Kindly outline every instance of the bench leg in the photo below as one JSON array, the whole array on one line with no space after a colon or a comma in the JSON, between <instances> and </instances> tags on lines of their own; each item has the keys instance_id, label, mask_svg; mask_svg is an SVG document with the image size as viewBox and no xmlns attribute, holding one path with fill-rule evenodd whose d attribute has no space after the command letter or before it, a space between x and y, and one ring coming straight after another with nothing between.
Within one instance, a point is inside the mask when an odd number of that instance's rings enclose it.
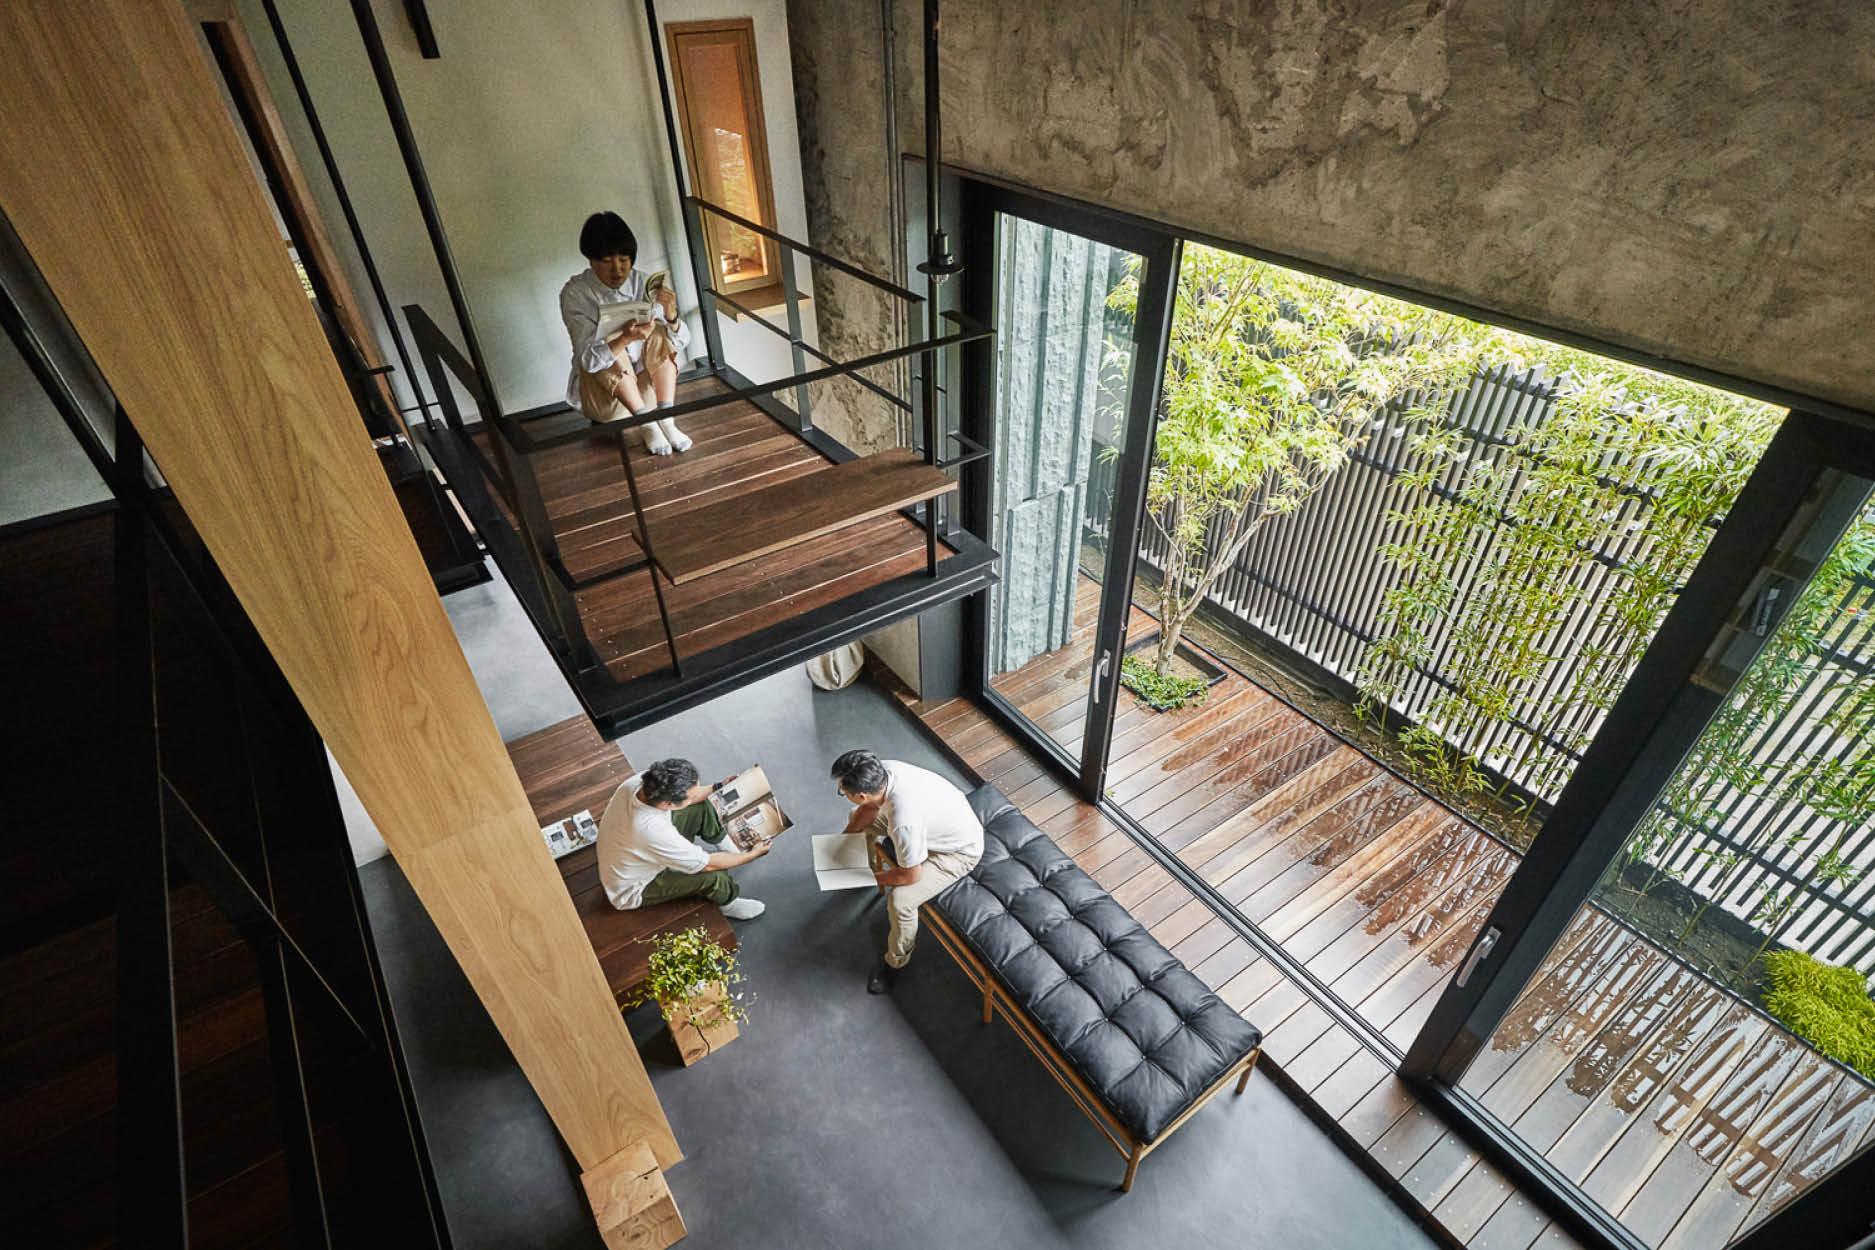
<instances>
[{"instance_id":1,"label":"bench leg","mask_svg":"<svg viewBox=\"0 0 1875 1250\"><path fill-rule=\"evenodd\" d=\"M1255 1067L1261 1052L1259 1048L1250 1055L1244 1066L1234 1092L1239 1095L1243 1093L1246 1088L1252 1072Z\"/></svg>"},{"instance_id":2,"label":"bench leg","mask_svg":"<svg viewBox=\"0 0 1875 1250\"><path fill-rule=\"evenodd\" d=\"M1123 1193L1131 1191L1139 1165L1144 1154L1144 1146L1136 1144L1128 1158L1128 1163L1120 1189Z\"/></svg>"},{"instance_id":3,"label":"bench leg","mask_svg":"<svg viewBox=\"0 0 1875 1250\"><path fill-rule=\"evenodd\" d=\"M994 1000L991 991L986 988L983 995L983 1005L981 1022L986 1025L992 1022L994 1017Z\"/></svg>"}]
</instances>

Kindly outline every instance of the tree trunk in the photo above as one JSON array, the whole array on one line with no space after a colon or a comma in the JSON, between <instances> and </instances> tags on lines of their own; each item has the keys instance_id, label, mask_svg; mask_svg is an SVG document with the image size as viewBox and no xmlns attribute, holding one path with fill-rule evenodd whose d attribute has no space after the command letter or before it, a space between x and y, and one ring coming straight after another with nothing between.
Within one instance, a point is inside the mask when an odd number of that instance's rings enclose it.
<instances>
[{"instance_id":1,"label":"tree trunk","mask_svg":"<svg viewBox=\"0 0 1875 1250\"><path fill-rule=\"evenodd\" d=\"M1170 675L1172 662L1181 638L1185 621L1182 616L1176 617L1167 612L1163 617L1161 631L1156 650L1154 668L1161 676Z\"/></svg>"}]
</instances>

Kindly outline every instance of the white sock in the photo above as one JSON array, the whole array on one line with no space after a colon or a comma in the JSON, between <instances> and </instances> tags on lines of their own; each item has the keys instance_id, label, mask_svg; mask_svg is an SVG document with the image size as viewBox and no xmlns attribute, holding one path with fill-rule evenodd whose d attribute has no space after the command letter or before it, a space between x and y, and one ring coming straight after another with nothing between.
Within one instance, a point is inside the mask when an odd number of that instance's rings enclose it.
<instances>
[{"instance_id":1,"label":"white sock","mask_svg":"<svg viewBox=\"0 0 1875 1250\"><path fill-rule=\"evenodd\" d=\"M691 439L678 429L673 418L666 417L659 420L656 425L661 430L677 453L689 450L693 444ZM659 408L669 408L671 404L661 404Z\"/></svg>"},{"instance_id":2,"label":"white sock","mask_svg":"<svg viewBox=\"0 0 1875 1250\"><path fill-rule=\"evenodd\" d=\"M671 454L673 449L671 444L667 439L658 422L650 422L640 427L646 449L653 455L662 456ZM655 410L648 406L634 416L644 416Z\"/></svg>"}]
</instances>

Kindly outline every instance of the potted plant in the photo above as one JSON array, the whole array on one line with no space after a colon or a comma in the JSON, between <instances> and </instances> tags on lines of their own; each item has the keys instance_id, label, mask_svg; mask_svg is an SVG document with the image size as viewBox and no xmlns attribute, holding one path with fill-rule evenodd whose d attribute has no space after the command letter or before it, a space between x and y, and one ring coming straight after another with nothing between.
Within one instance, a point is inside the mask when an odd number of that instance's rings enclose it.
<instances>
[{"instance_id":1,"label":"potted plant","mask_svg":"<svg viewBox=\"0 0 1875 1250\"><path fill-rule=\"evenodd\" d=\"M686 1067L739 1036L738 1024L748 1019L742 995L729 988L743 980L736 954L712 939L701 925L654 938L647 977L627 1006L657 1001Z\"/></svg>"}]
</instances>

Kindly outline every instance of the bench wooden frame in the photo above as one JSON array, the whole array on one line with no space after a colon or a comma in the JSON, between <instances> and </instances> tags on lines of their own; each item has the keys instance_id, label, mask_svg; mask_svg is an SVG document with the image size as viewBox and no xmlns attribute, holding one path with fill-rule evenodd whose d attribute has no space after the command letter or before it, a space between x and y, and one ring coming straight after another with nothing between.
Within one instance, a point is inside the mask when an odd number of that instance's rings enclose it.
<instances>
[{"instance_id":1,"label":"bench wooden frame","mask_svg":"<svg viewBox=\"0 0 1875 1250\"><path fill-rule=\"evenodd\" d=\"M1150 1143L1138 1140L1107 1107L1096 1091L1076 1072L1067 1057L1008 994L991 971L935 907L928 904L921 908L922 920L983 996L982 1023L992 1022L998 1009L1018 1036L1105 1137L1108 1143L1128 1162L1119 1190L1130 1193L1140 1162L1233 1080L1236 1094L1242 1094L1261 1053L1260 1045L1208 1087Z\"/></svg>"}]
</instances>

